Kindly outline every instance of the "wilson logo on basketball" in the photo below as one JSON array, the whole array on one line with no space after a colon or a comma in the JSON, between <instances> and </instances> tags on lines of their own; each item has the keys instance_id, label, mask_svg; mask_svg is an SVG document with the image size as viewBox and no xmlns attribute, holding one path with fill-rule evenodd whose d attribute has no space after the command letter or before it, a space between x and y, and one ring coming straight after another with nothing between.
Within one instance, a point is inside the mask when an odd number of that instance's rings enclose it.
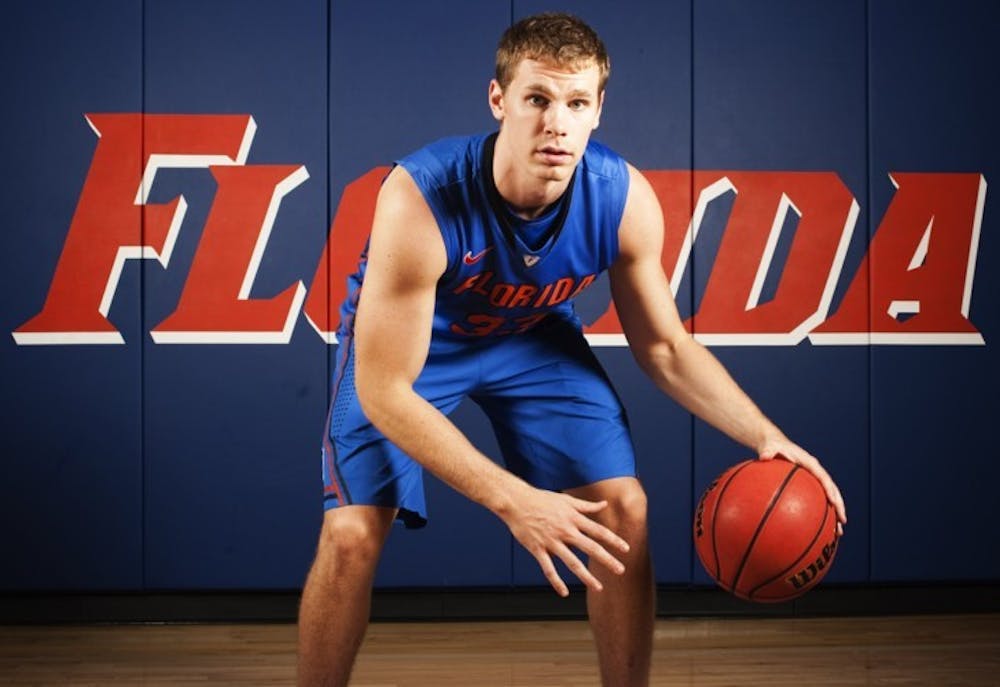
<instances>
[{"instance_id":1,"label":"wilson logo on basketball","mask_svg":"<svg viewBox=\"0 0 1000 687\"><path fill-rule=\"evenodd\" d=\"M792 577L788 577L787 580L796 589L803 589L816 579L819 574L825 569L835 554L839 538L835 537L831 542L823 547L821 555L813 562L803 569L795 573Z\"/></svg>"},{"instance_id":2,"label":"wilson logo on basketball","mask_svg":"<svg viewBox=\"0 0 1000 687\"><path fill-rule=\"evenodd\" d=\"M696 511L695 524L695 534L696 538L700 538L703 536L704 532L703 524L706 500L710 492L714 490L718 483L718 479L711 482L703 494L700 500Z\"/></svg>"}]
</instances>

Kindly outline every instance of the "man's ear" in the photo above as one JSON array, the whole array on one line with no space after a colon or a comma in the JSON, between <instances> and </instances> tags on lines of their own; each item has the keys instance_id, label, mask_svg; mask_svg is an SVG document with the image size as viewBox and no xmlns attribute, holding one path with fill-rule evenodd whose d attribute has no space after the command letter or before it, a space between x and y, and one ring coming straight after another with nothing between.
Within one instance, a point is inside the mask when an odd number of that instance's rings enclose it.
<instances>
[{"instance_id":1,"label":"man's ear","mask_svg":"<svg viewBox=\"0 0 1000 687\"><path fill-rule=\"evenodd\" d=\"M496 79L492 79L489 85L488 98L491 111L494 117L497 121L502 122L504 118L504 109L505 105L503 89Z\"/></svg>"}]
</instances>

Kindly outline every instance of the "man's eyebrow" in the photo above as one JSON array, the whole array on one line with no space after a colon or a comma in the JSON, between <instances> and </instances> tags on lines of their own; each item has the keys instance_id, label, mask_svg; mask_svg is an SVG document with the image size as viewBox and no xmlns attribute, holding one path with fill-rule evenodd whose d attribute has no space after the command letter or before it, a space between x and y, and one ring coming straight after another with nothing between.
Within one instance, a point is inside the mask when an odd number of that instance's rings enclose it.
<instances>
[{"instance_id":1,"label":"man's eyebrow","mask_svg":"<svg viewBox=\"0 0 1000 687\"><path fill-rule=\"evenodd\" d=\"M526 90L535 92L539 92L550 97L554 97L555 93L548 87L541 83L527 85ZM592 92L586 89L576 89L567 94L567 97L571 99L577 99L581 98L590 99L594 97Z\"/></svg>"},{"instance_id":2,"label":"man's eyebrow","mask_svg":"<svg viewBox=\"0 0 1000 687\"><path fill-rule=\"evenodd\" d=\"M545 85L541 83L535 83L527 86L525 90L540 92L549 96L554 95L553 91Z\"/></svg>"}]
</instances>

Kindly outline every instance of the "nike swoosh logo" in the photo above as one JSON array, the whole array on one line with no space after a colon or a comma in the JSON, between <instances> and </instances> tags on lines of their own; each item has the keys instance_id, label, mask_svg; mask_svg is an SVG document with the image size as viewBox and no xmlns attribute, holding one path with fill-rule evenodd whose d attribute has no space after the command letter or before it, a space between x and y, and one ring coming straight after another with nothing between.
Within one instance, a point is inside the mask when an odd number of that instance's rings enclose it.
<instances>
[{"instance_id":1,"label":"nike swoosh logo","mask_svg":"<svg viewBox=\"0 0 1000 687\"><path fill-rule=\"evenodd\" d=\"M465 254L463 258L463 262L467 265L471 265L475 264L481 260L493 247L492 246L485 249L474 255L469 251Z\"/></svg>"}]
</instances>

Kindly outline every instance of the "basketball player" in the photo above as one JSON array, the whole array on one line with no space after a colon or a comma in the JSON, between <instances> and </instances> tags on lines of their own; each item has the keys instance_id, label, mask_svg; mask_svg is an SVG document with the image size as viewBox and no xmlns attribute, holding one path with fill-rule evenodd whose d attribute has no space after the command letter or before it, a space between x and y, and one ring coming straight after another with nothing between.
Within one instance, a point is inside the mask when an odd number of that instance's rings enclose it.
<instances>
[{"instance_id":1,"label":"basketball player","mask_svg":"<svg viewBox=\"0 0 1000 687\"><path fill-rule=\"evenodd\" d=\"M646 496L635 476L635 461L622 406L583 337L571 300L607 269L614 301L634 357L658 386L692 412L767 459L779 454L813 472L822 482L841 522L847 522L839 490L815 458L793 443L755 407L712 355L682 327L660 260L664 224L657 199L644 177L615 153L589 139L601 116L609 64L603 43L588 26L572 16L546 14L519 21L501 39L488 101L500 133L438 141L398 161L379 192L369 247L342 310L334 395L324 443L326 511L316 559L304 588L300 618L299 679L301 685L345 685L368 622L373 572L392 522L398 518L411 528L425 524L422 470L427 469L472 500L495 513L536 560L557 594L569 594L552 561L558 556L584 584L604 685L648 684L654 611L654 584L646 533ZM496 430L506 469L479 452L445 416L467 395L484 409ZM589 556L588 569L573 548Z\"/></svg>"}]
</instances>

